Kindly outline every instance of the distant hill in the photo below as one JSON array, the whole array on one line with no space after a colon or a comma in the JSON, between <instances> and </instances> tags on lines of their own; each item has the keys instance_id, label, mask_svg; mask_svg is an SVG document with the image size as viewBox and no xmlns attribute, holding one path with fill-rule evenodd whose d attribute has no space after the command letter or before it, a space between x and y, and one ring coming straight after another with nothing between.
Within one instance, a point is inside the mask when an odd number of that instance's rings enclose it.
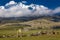
<instances>
[{"instance_id":1,"label":"distant hill","mask_svg":"<svg viewBox=\"0 0 60 40\"><path fill-rule=\"evenodd\" d=\"M0 17L0 23L4 23L7 22L5 23L10 22L22 22L34 20L39 19L45 18L46 19L50 19L51 21L58 22L60 21L60 16L55 14L56 15L49 15L37 16L25 17L6 17L8 18L4 17Z\"/></svg>"},{"instance_id":2,"label":"distant hill","mask_svg":"<svg viewBox=\"0 0 60 40\"><path fill-rule=\"evenodd\" d=\"M17 29L18 29L22 27L28 27L32 29L43 29L41 28L45 29L44 28L48 29L49 28L53 28L57 27L60 28L60 20L59 22L57 21L53 21L57 18L55 17L49 17L45 16L45 17L33 19L32 20L24 21L20 22L20 18L18 22L18 20L13 20L13 21L5 19L8 20L4 22L6 23L1 23L0 26L0 28L7 28L12 29L10 28ZM53 18L54 18L54 19L53 20ZM9 25L10 25L10 26L9 27ZM13 26L12 27L12 25L13 25ZM24 26L21 26L22 25Z\"/></svg>"},{"instance_id":3,"label":"distant hill","mask_svg":"<svg viewBox=\"0 0 60 40\"><path fill-rule=\"evenodd\" d=\"M0 26L4 25L6 28L11 28L13 26L9 27L7 25L8 25L10 24L13 25L13 23L16 23L15 25L17 25L16 28L20 28L21 23L22 25L29 25L28 27L31 26L30 28L53 28L53 27L57 27L60 28L60 16L55 14L55 15L34 16L34 17L7 17L8 18L0 17ZM4 24L7 24L7 25ZM15 26L13 28L14 28ZM18 25L19 24L19 25ZM7 27L6 26L7 26ZM17 27L18 26L18 27ZM4 28L4 27L3 28Z\"/></svg>"}]
</instances>

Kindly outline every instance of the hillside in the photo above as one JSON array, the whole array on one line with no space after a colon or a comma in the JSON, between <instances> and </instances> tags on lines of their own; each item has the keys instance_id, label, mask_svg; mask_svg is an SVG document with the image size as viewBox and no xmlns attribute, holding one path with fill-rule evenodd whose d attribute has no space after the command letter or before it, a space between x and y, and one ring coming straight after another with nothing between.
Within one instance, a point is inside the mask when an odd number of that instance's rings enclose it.
<instances>
[{"instance_id":1,"label":"hillside","mask_svg":"<svg viewBox=\"0 0 60 40\"><path fill-rule=\"evenodd\" d=\"M25 26L26 27L26 26L30 28L38 29L37 28L47 28L48 29L48 28L54 28L54 27L57 27L60 28L59 26L60 26L60 22L55 22L55 21L52 21L53 19L52 18L49 18L47 17L47 18L46 17L45 18L38 18L38 19L30 20L30 21L22 21L21 23L20 21L16 21L14 22L14 21L11 23L11 22L7 22L3 24L2 23L0 24L0 30L1 28L14 28L15 27L18 28L18 29ZM13 26L15 26L13 27Z\"/></svg>"},{"instance_id":2,"label":"hillside","mask_svg":"<svg viewBox=\"0 0 60 40\"><path fill-rule=\"evenodd\" d=\"M32 26L30 27L36 28L34 27L38 28L40 27L43 28L49 28L53 27L60 26L60 22L56 22L46 19L36 19L38 20L34 20L27 22L22 23L24 24L28 24Z\"/></svg>"}]
</instances>

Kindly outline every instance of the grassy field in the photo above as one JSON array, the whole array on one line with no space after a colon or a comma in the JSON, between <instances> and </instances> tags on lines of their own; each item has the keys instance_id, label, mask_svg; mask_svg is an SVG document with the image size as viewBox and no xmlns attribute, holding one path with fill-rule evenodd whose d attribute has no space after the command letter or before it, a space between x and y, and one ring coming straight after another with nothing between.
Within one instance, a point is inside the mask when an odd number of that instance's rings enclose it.
<instances>
[{"instance_id":1,"label":"grassy field","mask_svg":"<svg viewBox=\"0 0 60 40\"><path fill-rule=\"evenodd\" d=\"M43 18L42 20L33 20L33 21L29 21L29 22L22 22L21 24L20 23L18 24L18 23L7 23L7 24L2 24L0 25L0 40L60 40L60 22L52 22L52 21L44 20ZM22 28L25 28L28 29L28 26L30 28L30 27L33 28L33 29L30 29L31 30L25 31L25 30L22 30L22 34L24 34L24 35L30 35L30 36L25 36L25 37L17 37L18 35L17 35L17 31ZM52 32L52 33L54 32L54 33L57 33L57 34L41 34L37 36L31 36L32 32L34 34L40 32L41 30L43 32L47 31L47 33ZM48 27L55 27L55 26L58 26L59 28L58 29L49 29ZM42 27L43 29L40 29L39 27ZM37 29L34 29L34 28L37 28ZM46 28L47 27L47 28ZM57 33L58 32L58 33Z\"/></svg>"},{"instance_id":2,"label":"grassy field","mask_svg":"<svg viewBox=\"0 0 60 40\"><path fill-rule=\"evenodd\" d=\"M0 38L0 40L60 40L60 34L53 34L49 35L50 34L46 35L42 35L36 36L32 36L20 37L9 37L11 38L7 37L9 38ZM17 34L17 30L0 30L0 35L16 35ZM27 34L34 33L42 30L32 30L28 32L23 33L25 32L22 33ZM59 32L60 33L60 30L54 30L55 32ZM50 31L52 30L47 30ZM43 29L43 31L44 31L44 30Z\"/></svg>"},{"instance_id":3,"label":"grassy field","mask_svg":"<svg viewBox=\"0 0 60 40\"><path fill-rule=\"evenodd\" d=\"M60 40L60 35L49 35L51 36L45 35L41 35L43 36L33 36L35 37L31 36L33 37L28 37L16 38L0 38L0 40Z\"/></svg>"}]
</instances>

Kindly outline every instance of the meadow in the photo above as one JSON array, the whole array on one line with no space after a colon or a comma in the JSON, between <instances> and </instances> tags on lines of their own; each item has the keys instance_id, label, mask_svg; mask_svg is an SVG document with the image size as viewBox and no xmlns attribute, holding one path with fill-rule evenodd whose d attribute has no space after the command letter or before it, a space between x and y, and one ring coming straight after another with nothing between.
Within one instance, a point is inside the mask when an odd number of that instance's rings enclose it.
<instances>
[{"instance_id":1,"label":"meadow","mask_svg":"<svg viewBox=\"0 0 60 40\"><path fill-rule=\"evenodd\" d=\"M0 40L60 40L60 30L59 25L60 27L60 22L54 22L46 20L42 19L44 20L35 20L27 22L19 23L9 23L0 25ZM21 29L21 33L18 32L19 29ZM55 27L58 26L57 30L56 28L54 29L52 29ZM50 28L51 26L52 28ZM30 26L30 24L31 24L31 25ZM53 26L54 27L52 27L52 26Z\"/></svg>"},{"instance_id":2,"label":"meadow","mask_svg":"<svg viewBox=\"0 0 60 40\"><path fill-rule=\"evenodd\" d=\"M16 37L17 35L16 34L17 34L16 30L0 30L0 40L60 40L60 30L55 30L55 32L59 32L59 34L43 34L38 36L25 36L25 37ZM32 31L26 32L24 34L28 34L29 35L30 33L35 33L41 30L32 30ZM1 35L6 35L5 37L1 37ZM10 37L8 35L10 35ZM12 36L14 36L13 38ZM47 30L50 31L50 30ZM7 37L6 36L7 36Z\"/></svg>"}]
</instances>

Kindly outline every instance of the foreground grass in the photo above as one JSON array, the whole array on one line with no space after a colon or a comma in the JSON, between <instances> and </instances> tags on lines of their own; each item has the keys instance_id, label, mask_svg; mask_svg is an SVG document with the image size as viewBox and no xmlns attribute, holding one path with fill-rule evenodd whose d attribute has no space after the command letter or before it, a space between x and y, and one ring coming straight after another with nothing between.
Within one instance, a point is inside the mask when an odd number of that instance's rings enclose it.
<instances>
[{"instance_id":1,"label":"foreground grass","mask_svg":"<svg viewBox=\"0 0 60 40\"><path fill-rule=\"evenodd\" d=\"M11 38L13 37L9 38L0 38L0 40L60 40L60 34L50 34L52 35L47 34L49 35L45 35L33 36L32 36L20 37L22 38L18 37L17 37ZM16 30L0 30L0 35L6 34L7 35L16 35ZM25 33L28 34L39 31L40 30L32 30L28 32ZM60 32L60 30L55 30L56 33L56 31ZM49 29L48 31L50 31Z\"/></svg>"},{"instance_id":2,"label":"foreground grass","mask_svg":"<svg viewBox=\"0 0 60 40\"><path fill-rule=\"evenodd\" d=\"M42 35L40 36L31 36L33 37L29 36L31 37L27 37L17 38L0 38L0 40L60 40L60 35Z\"/></svg>"}]
</instances>

